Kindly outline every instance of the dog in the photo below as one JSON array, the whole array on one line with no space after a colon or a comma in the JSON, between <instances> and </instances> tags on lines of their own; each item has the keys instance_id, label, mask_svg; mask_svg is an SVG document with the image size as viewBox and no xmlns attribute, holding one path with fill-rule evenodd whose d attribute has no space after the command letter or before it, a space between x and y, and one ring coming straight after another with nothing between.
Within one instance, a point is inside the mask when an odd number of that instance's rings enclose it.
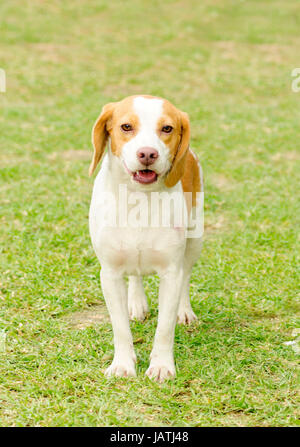
<instances>
[{"instance_id":1,"label":"dog","mask_svg":"<svg viewBox=\"0 0 300 447\"><path fill-rule=\"evenodd\" d=\"M158 322L149 367L146 372L148 377L159 382L174 377L176 373L173 352L174 337L176 322L189 325L196 317L190 304L189 293L191 271L200 254L202 237L186 237L191 216L196 215L200 207L198 196L203 190L202 170L199 161L190 148L190 124L188 115L178 109L166 99L145 95L136 95L105 105L92 130L93 156L89 171L91 176L102 158L103 162L94 183L89 216L89 225L92 244L101 265L100 279L103 293L110 316L114 337L114 359L105 372L106 376L136 377L135 364L136 360L130 328L129 319L143 320L149 311L141 276L156 273L160 276ZM129 225L125 220L133 209L134 201L126 208L125 199L120 197L120 186L125 187L128 194L134 193L143 198L139 214L158 217L155 225ZM163 226L160 214L164 209L153 211L146 199L154 193L174 194L178 199L170 213L172 222L169 226ZM174 210L179 202L184 205L188 222L178 225L174 222ZM125 222L114 222L122 213ZM114 217L108 223L103 217ZM128 289L124 277L128 277ZM106 145L108 149L104 157Z\"/></svg>"}]
</instances>

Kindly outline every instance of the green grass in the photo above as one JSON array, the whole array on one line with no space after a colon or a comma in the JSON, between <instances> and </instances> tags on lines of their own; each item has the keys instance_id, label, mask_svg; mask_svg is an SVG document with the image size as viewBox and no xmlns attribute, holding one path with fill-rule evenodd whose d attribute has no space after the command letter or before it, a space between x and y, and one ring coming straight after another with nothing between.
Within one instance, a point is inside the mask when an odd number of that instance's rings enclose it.
<instances>
[{"instance_id":1,"label":"green grass","mask_svg":"<svg viewBox=\"0 0 300 447\"><path fill-rule=\"evenodd\" d=\"M291 91L291 70L300 65L299 4L298 0L250 1L111 1L87 0L67 1L9 0L0 5L0 67L7 71L7 93L0 94L1 240L0 329L6 332L6 352L0 353L0 425L5 426L100 426L105 425L138 426L166 425L171 426L284 426L297 424L297 351L285 342L293 339L293 330L299 326L297 258L299 247L299 145L300 95ZM198 153L204 169L206 190L205 205L206 232L203 254L192 276L192 303L200 321L191 327L177 327L175 352L178 374L174 381L159 385L145 377L155 330L157 313L157 277L145 278L145 286L151 306L151 314L144 323L131 323L138 360L137 379L105 379L103 373L113 356L112 333L99 283L99 265L92 250L88 230L88 211L93 181L87 174L92 151L90 140L91 128L104 103L138 93L161 95L189 113L192 126L192 146ZM88 316L94 305L98 320L90 322Z\"/></svg>"}]
</instances>

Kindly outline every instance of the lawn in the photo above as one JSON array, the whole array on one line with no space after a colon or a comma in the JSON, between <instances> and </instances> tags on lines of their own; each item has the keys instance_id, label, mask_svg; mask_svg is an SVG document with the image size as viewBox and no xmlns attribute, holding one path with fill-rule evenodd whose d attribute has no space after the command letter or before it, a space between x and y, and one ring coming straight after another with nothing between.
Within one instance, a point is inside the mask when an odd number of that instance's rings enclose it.
<instances>
[{"instance_id":1,"label":"lawn","mask_svg":"<svg viewBox=\"0 0 300 447\"><path fill-rule=\"evenodd\" d=\"M6 93L0 93L1 242L0 319L0 426L296 426L299 415L297 403L299 346L299 276L297 269L299 246L299 146L300 94L291 90L291 71L300 65L300 9L298 0L201 1L197 0L164 1L34 0L5 0L0 4L0 67L6 70L7 84ZM131 324L138 361L136 379L106 379L103 374L113 355L112 332L100 286L98 262L91 246L88 229L88 213L93 181L87 174L92 152L90 136L93 123L105 103L139 92L166 97L191 117L192 147L199 155L205 175L205 232L203 253L192 276L192 303L199 320L190 327L177 326L175 353L178 378L160 385L145 378L157 320L157 277L146 277L144 282L152 312L144 323L135 322Z\"/></svg>"}]
</instances>

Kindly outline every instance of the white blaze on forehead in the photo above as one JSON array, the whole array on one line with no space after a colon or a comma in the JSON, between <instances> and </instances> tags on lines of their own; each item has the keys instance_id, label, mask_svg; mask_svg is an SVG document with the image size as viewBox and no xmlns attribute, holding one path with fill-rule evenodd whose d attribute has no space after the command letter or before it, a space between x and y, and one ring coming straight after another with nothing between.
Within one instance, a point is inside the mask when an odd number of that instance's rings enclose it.
<instances>
[{"instance_id":1,"label":"white blaze on forehead","mask_svg":"<svg viewBox=\"0 0 300 447\"><path fill-rule=\"evenodd\" d=\"M151 165L151 169L156 171L159 174L167 172L170 167L169 157L170 153L169 149L160 138L157 131L158 120L160 119L163 113L163 100L155 98L145 98L140 96L133 99L133 112L137 115L139 122L137 134L125 144L122 149L122 158L128 170L134 172L145 168L140 162L137 156L137 152L140 148L148 146L157 150L159 155L156 161Z\"/></svg>"},{"instance_id":2,"label":"white blaze on forehead","mask_svg":"<svg viewBox=\"0 0 300 447\"><path fill-rule=\"evenodd\" d=\"M136 97L133 102L134 111L138 115L140 122L141 127L143 128L147 127L148 130L156 131L158 119L160 118L162 114L163 104L163 100L155 98Z\"/></svg>"}]
</instances>

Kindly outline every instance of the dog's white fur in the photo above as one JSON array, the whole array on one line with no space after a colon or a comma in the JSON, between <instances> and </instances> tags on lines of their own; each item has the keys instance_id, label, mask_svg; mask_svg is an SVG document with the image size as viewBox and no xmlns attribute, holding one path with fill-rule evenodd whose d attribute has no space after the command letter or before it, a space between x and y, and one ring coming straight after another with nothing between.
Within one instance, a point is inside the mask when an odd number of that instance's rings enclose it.
<instances>
[{"instance_id":1,"label":"dog's white fur","mask_svg":"<svg viewBox=\"0 0 300 447\"><path fill-rule=\"evenodd\" d=\"M189 297L189 284L192 266L199 257L201 246L201 239L186 239L185 232L177 228L152 228L108 227L104 225L101 216L103 209L99 198L103 192L112 193L118 206L118 189L120 184L126 184L129 191L142 191L149 195L154 191L179 192L183 195L181 181L170 187L165 186L164 179L171 167L172 162L169 149L157 133L157 123L162 113L163 99L140 97L133 99L133 108L140 124L138 133L123 146L119 156L115 155L111 150L109 141L108 150L94 184L89 216L90 232L93 246L101 265L101 285L113 327L115 352L113 362L106 371L106 375L127 376L136 376L135 367L136 358L128 319L144 319L148 310L148 306L142 282L142 275L157 273L160 277L158 323L149 367L146 373L149 377L161 382L170 376L175 376L175 367L173 353L174 332L177 318L180 323L188 323L196 318L191 307ZM158 151L159 157L152 167L159 175L158 180L150 185L142 185L134 180L130 173L145 168L139 161L136 155L138 149L145 146L151 146ZM129 275L128 291L123 275Z\"/></svg>"}]
</instances>

